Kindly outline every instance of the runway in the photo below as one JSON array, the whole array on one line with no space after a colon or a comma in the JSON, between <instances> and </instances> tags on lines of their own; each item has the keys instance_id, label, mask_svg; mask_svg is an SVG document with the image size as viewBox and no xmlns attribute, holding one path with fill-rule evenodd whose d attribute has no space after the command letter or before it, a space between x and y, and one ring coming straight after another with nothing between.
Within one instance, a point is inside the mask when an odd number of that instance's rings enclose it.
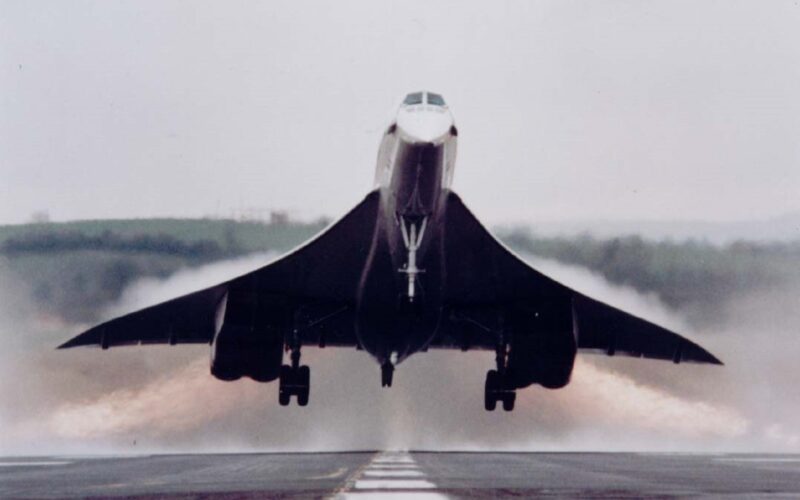
<instances>
[{"instance_id":1,"label":"runway","mask_svg":"<svg viewBox=\"0 0 800 500\"><path fill-rule=\"evenodd\" d=\"M114 457L0 457L0 498L71 498L112 497L134 499L189 499L320 498L343 499L391 498L418 499L475 498L506 496L552 498L688 498L707 497L754 498L797 498L800 494L800 455L581 453L487 453L362 452L354 453L228 454L165 455Z\"/></svg>"}]
</instances>

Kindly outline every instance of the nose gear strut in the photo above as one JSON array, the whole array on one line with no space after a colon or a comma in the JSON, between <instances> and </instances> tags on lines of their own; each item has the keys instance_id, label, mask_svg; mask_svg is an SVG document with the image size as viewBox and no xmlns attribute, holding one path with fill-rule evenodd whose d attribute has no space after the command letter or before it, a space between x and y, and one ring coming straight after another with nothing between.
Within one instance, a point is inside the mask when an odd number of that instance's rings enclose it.
<instances>
[{"instance_id":1,"label":"nose gear strut","mask_svg":"<svg viewBox=\"0 0 800 500\"><path fill-rule=\"evenodd\" d=\"M408 253L406 264L398 271L407 275L407 295L409 302L413 302L416 295L416 284L417 276L426 271L417 267L417 252L421 244L427 224L428 217L423 217L418 230L416 222L400 217L400 224L403 241ZM408 229L405 225L408 224Z\"/></svg>"},{"instance_id":2,"label":"nose gear strut","mask_svg":"<svg viewBox=\"0 0 800 500\"><path fill-rule=\"evenodd\" d=\"M393 378L394 366L391 361L386 361L381 367L381 375L382 387L391 387Z\"/></svg>"}]
</instances>

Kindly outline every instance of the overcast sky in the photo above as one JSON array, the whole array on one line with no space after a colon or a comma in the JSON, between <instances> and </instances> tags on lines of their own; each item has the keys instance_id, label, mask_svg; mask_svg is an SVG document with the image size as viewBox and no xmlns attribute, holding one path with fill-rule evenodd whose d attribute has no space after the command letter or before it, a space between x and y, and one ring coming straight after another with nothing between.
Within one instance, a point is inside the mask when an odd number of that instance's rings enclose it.
<instances>
[{"instance_id":1,"label":"overcast sky","mask_svg":"<svg viewBox=\"0 0 800 500\"><path fill-rule=\"evenodd\" d=\"M248 210L287 209L299 217L339 216L369 191L380 136L405 92L426 88L445 94L460 131L455 187L479 216L490 223L552 219L690 219L723 220L765 218L800 210L800 6L798 1L705 1L373 2L237 2L159 1L37 2L0 0L0 223L25 222L34 211L47 210L54 220L167 216L223 216Z\"/></svg>"}]
</instances>

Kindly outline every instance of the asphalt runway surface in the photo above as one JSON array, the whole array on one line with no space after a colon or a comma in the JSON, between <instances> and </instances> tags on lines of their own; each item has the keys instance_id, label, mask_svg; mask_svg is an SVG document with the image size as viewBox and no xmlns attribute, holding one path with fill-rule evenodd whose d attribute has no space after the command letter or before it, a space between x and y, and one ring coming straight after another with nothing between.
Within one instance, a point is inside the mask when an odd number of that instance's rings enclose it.
<instances>
[{"instance_id":1,"label":"asphalt runway surface","mask_svg":"<svg viewBox=\"0 0 800 500\"><path fill-rule=\"evenodd\" d=\"M766 498L800 498L800 455L581 453L484 453L363 452L357 453L227 454L167 455L116 457L0 457L0 498L95 498L177 499L328 498L339 499L384 498L423 499L508 497L535 498Z\"/></svg>"}]
</instances>

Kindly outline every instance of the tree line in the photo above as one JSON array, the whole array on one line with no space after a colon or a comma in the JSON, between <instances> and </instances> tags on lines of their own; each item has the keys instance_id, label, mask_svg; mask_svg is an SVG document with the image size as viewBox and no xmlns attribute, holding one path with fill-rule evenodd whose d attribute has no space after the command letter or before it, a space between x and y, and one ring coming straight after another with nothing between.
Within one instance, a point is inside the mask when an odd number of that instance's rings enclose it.
<instances>
[{"instance_id":1,"label":"tree line","mask_svg":"<svg viewBox=\"0 0 800 500\"><path fill-rule=\"evenodd\" d=\"M142 234L131 236L122 236L107 230L99 235L89 235L75 231L48 231L44 232L30 233L8 238L0 244L0 252L12 256L24 254L41 254L88 250L135 254L142 253L167 255L205 261L218 259L237 253L235 247L231 245L224 249L215 240L203 240L187 242L167 234Z\"/></svg>"},{"instance_id":2,"label":"tree line","mask_svg":"<svg viewBox=\"0 0 800 500\"><path fill-rule=\"evenodd\" d=\"M597 272L614 284L629 286L639 291L655 293L667 304L675 308L690 309L701 315L712 312L735 294L800 283L800 242L780 243L766 243L741 241L721 246L690 240L682 242L664 241L648 241L636 235L606 239L597 239L587 235L572 237L540 237L526 230L514 230L503 235L503 240L517 251L555 260L563 263L585 267Z\"/></svg>"}]
</instances>

